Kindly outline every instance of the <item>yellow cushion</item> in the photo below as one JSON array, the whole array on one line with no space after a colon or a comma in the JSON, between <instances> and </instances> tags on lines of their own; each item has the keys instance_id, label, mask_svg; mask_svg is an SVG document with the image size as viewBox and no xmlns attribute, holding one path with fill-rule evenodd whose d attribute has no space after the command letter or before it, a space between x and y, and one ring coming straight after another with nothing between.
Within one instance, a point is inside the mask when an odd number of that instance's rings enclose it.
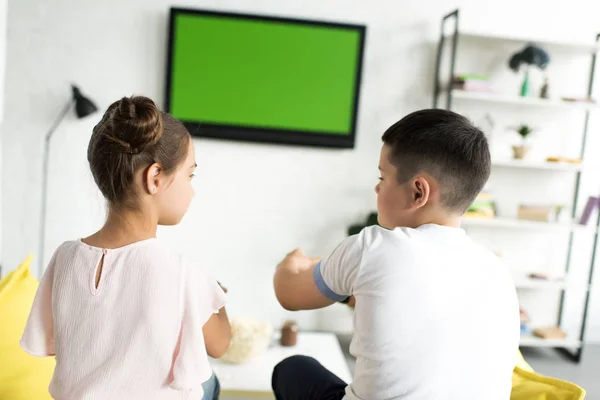
<instances>
[{"instance_id":1,"label":"yellow cushion","mask_svg":"<svg viewBox=\"0 0 600 400\"><path fill-rule=\"evenodd\" d=\"M55 366L54 357L38 358L25 353L20 347L19 342L25 326L38 286L38 281L30 274L30 265L33 257L29 256L18 268L0 280L0 399L21 400L52 400L48 392L48 388Z\"/></svg>"},{"instance_id":2,"label":"yellow cushion","mask_svg":"<svg viewBox=\"0 0 600 400\"><path fill-rule=\"evenodd\" d=\"M512 384L511 400L581 400L585 398L585 391L580 387L572 383L564 381L559 379L543 376L535 372L522 356L519 351L517 365L513 371Z\"/></svg>"},{"instance_id":3,"label":"yellow cushion","mask_svg":"<svg viewBox=\"0 0 600 400\"><path fill-rule=\"evenodd\" d=\"M530 372L534 372L533 368L528 364L522 355L520 351L518 351L517 361L516 366L517 367L523 370L529 371Z\"/></svg>"}]
</instances>

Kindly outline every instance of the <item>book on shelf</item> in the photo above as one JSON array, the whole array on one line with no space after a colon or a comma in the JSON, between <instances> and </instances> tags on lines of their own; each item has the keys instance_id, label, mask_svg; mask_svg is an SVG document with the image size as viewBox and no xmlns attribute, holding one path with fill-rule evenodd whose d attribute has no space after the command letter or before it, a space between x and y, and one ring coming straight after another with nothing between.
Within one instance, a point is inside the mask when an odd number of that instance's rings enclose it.
<instances>
[{"instance_id":1,"label":"book on shelf","mask_svg":"<svg viewBox=\"0 0 600 400\"><path fill-rule=\"evenodd\" d=\"M465 214L465 217L472 218L478 218L491 219L495 218L496 214L496 208L494 199L492 195L488 192L481 192L476 198L471 205Z\"/></svg>"},{"instance_id":2,"label":"book on shelf","mask_svg":"<svg viewBox=\"0 0 600 400\"><path fill-rule=\"evenodd\" d=\"M491 84L488 80L487 76L483 75L471 74L461 74L454 77L452 81L452 88L454 89L471 92L493 92Z\"/></svg>"},{"instance_id":3,"label":"book on shelf","mask_svg":"<svg viewBox=\"0 0 600 400\"><path fill-rule=\"evenodd\" d=\"M595 211L597 211L600 206L600 198L593 196L589 196L585 207L580 219L579 223L582 225L587 225L589 221L591 216L594 212Z\"/></svg>"}]
</instances>

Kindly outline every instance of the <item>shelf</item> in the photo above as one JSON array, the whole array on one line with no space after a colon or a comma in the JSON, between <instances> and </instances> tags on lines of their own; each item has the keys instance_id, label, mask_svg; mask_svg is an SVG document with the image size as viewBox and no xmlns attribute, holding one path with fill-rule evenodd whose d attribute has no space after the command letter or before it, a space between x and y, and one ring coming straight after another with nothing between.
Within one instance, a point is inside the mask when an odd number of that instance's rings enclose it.
<instances>
[{"instance_id":1,"label":"shelf","mask_svg":"<svg viewBox=\"0 0 600 400\"><path fill-rule=\"evenodd\" d=\"M577 172L582 170L582 164L576 164L561 162L533 161L518 160L509 159L505 160L493 160L491 165L495 167L514 168L532 169L543 170L559 171L570 172Z\"/></svg>"},{"instance_id":2,"label":"shelf","mask_svg":"<svg viewBox=\"0 0 600 400\"><path fill-rule=\"evenodd\" d=\"M454 89L451 93L453 98L476 101L510 104L524 106L531 106L557 108L589 110L596 109L600 109L600 105L593 103L577 102L573 102L557 100L549 100L533 97L527 97L513 96L499 93L477 92L466 91L458 89Z\"/></svg>"},{"instance_id":3,"label":"shelf","mask_svg":"<svg viewBox=\"0 0 600 400\"><path fill-rule=\"evenodd\" d=\"M494 218L484 218L464 217L462 223L463 227L478 227L503 228L526 229L536 230L555 229L585 230L594 231L593 227L578 224L545 222L532 221L509 218L498 217Z\"/></svg>"},{"instance_id":4,"label":"shelf","mask_svg":"<svg viewBox=\"0 0 600 400\"><path fill-rule=\"evenodd\" d=\"M592 54L597 52L600 50L600 46L593 42L566 42L529 38L514 36L489 34L475 31L463 31L459 33L459 37L471 40L484 40L492 42L493 41L503 44L519 45L534 44L539 46L563 50L573 52L588 53ZM453 35L445 35L448 40Z\"/></svg>"},{"instance_id":5,"label":"shelf","mask_svg":"<svg viewBox=\"0 0 600 400\"><path fill-rule=\"evenodd\" d=\"M464 85L465 89L482 89L478 91L460 89L464 87L453 84L454 76L447 77L448 68L452 74L470 71L456 71L458 55L463 52L458 48L467 47L465 54L472 56L491 50L485 55L492 57L500 51L505 57L530 45L542 47L554 56L566 59L589 60L591 66L580 72L588 77L590 86L597 69L596 56L600 51L600 36L585 38L581 41L569 42L570 37L553 35L555 40L529 38L512 35L494 34L481 25L479 30L465 30L461 10L456 9L441 18L441 33L435 65L434 104L460 112L469 109L474 112L494 110L524 114L538 113L540 117L588 117L590 113L600 110L600 97L596 103L583 98L575 101L558 97L568 93L557 93L557 98L545 99L533 96L527 97L519 96L519 88L496 87L491 79L488 83L490 87ZM534 221L517 219L517 210L514 204L509 217L483 218L475 216L463 218L462 225L469 233L490 241L501 239L526 250L529 234L560 235L569 238L567 251L578 251L573 246L573 235L598 235L600 229L596 224L580 225L578 218L562 214L559 222ZM554 310L545 307L538 295L559 295L561 299L558 318L554 323L560 325L565 312L570 310L562 303L568 290L574 289L585 293L585 302L580 307L588 307L591 285L588 281L593 273L595 265L592 261L584 279L583 274L566 274L563 280L546 280L529 278L529 272L533 272L535 265L523 265L517 271L511 270L519 298L524 299L529 296L537 305L533 321L555 320ZM493 173L509 176L526 175L530 180L540 175L558 177L559 173L577 173L593 169L593 165L561 162L552 163L542 159L511 160L507 153L503 159L492 159ZM565 339L541 339L531 334L521 334L519 346L526 347L564 349L574 361L580 362L584 343L579 339L584 336L588 314L584 311L582 324L576 332L570 332ZM580 142L582 153L588 128L586 123ZM562 272L568 272L568 258L561 256L559 262L565 261L565 268ZM527 185L519 185L504 189L527 190ZM579 133L567 131L561 133L579 139ZM597 247L594 241L592 259L597 256ZM565 194L570 194L570 188L565 188ZM577 199L576 192L572 196ZM519 262L516 256L514 262Z\"/></svg>"},{"instance_id":6,"label":"shelf","mask_svg":"<svg viewBox=\"0 0 600 400\"><path fill-rule=\"evenodd\" d=\"M520 342L520 346L527 347L557 347L574 348L578 348L582 346L580 340L567 338L563 339L542 339L529 334L521 335Z\"/></svg>"},{"instance_id":7,"label":"shelf","mask_svg":"<svg viewBox=\"0 0 600 400\"><path fill-rule=\"evenodd\" d=\"M534 279L527 277L519 277L514 279L514 284L517 289L528 290L554 290L577 289L582 289L584 290L588 288L587 284L578 283L568 280L570 279L560 280L550 280Z\"/></svg>"}]
</instances>

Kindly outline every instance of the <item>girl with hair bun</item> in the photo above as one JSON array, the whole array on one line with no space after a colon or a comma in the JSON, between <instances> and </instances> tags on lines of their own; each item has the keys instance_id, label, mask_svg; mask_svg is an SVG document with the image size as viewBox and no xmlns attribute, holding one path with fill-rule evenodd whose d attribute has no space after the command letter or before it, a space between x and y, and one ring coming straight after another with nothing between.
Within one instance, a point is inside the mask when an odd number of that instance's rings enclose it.
<instances>
[{"instance_id":1,"label":"girl with hair bun","mask_svg":"<svg viewBox=\"0 0 600 400\"><path fill-rule=\"evenodd\" d=\"M108 214L104 226L97 232L85 238L63 243L55 252L40 283L21 342L27 352L36 356L56 356L56 366L49 390L54 399L115 399L212 399L218 397L218 383L209 364L208 356L221 357L228 348L231 332L225 306L226 295L216 281L206 271L170 249L156 238L157 225L177 225L187 211L194 193L191 183L196 166L194 149L190 135L182 123L160 110L152 100L141 96L125 97L111 105L94 129L89 144L87 156L94 180L108 203Z\"/></svg>"}]
</instances>

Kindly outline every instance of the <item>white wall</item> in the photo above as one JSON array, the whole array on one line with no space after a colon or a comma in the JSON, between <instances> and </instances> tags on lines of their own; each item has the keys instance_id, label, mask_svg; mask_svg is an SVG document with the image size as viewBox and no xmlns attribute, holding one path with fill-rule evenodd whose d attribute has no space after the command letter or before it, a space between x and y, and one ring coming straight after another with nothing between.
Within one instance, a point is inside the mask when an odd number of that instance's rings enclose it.
<instances>
[{"instance_id":1,"label":"white wall","mask_svg":"<svg viewBox=\"0 0 600 400\"><path fill-rule=\"evenodd\" d=\"M368 28L356 150L329 150L202 140L195 140L198 161L197 198L182 225L160 231L162 236L184 252L213 269L230 290L230 313L268 319L277 324L291 315L278 308L270 285L274 266L285 253L298 245L315 255L323 254L345 236L346 227L364 218L374 206L373 186L376 182L380 136L387 126L408 112L431 105L433 65L440 16L460 4L471 26L495 31L559 39L566 34L575 39L590 39L600 27L596 20L600 7L572 1L568 7L539 2L525 3L514 0L486 5L476 0L454 1L313 1L283 2L275 0L219 1L178 1L181 5L368 24ZM3 263L10 269L37 247L37 238L42 137L69 95L69 82L75 82L103 108L121 96L135 93L147 95L162 103L165 69L168 0L93 1L43 0L9 1L9 18L6 113L3 129ZM46 261L60 242L83 236L98 228L104 217L103 201L95 189L86 165L85 149L98 115L82 121L69 118L56 134L51 154ZM305 328L347 326L349 321L347 309L330 310L294 315ZM600 313L594 311L600 303L597 298L592 308L590 338L600 339Z\"/></svg>"},{"instance_id":2,"label":"white wall","mask_svg":"<svg viewBox=\"0 0 600 400\"><path fill-rule=\"evenodd\" d=\"M4 87L5 79L4 81L6 66L6 47L7 25L7 11L8 5L6 0L2 0L0 3L0 120L1 122L4 114ZM0 277L4 276L6 268L2 261L2 238L3 233L0 228ZM0 179L0 223L2 220L2 182ZM2 152L0 151L0 177L2 173ZM2 136L0 135L0 150L2 148Z\"/></svg>"}]
</instances>

